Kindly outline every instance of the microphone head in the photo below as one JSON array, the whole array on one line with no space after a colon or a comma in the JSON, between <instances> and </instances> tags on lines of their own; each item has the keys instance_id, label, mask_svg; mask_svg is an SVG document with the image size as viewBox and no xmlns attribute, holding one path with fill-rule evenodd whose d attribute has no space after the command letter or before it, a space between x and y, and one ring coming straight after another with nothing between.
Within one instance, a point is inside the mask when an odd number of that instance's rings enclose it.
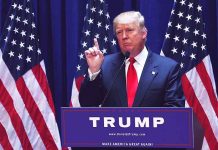
<instances>
[{"instance_id":1,"label":"microphone head","mask_svg":"<svg viewBox=\"0 0 218 150\"><path fill-rule=\"evenodd\" d=\"M125 59L129 58L130 54L131 53L127 51L127 52L124 53Z\"/></svg>"}]
</instances>

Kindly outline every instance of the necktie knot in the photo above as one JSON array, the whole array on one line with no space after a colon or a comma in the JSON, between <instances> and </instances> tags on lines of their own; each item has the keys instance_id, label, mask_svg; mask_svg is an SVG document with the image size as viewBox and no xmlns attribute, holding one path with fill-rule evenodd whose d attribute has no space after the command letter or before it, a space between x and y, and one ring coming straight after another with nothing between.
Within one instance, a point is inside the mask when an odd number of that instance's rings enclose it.
<instances>
[{"instance_id":1,"label":"necktie knot","mask_svg":"<svg viewBox=\"0 0 218 150\"><path fill-rule=\"evenodd\" d=\"M135 59L134 57L130 57L129 62L131 63L129 64L134 64L136 60Z\"/></svg>"}]
</instances>

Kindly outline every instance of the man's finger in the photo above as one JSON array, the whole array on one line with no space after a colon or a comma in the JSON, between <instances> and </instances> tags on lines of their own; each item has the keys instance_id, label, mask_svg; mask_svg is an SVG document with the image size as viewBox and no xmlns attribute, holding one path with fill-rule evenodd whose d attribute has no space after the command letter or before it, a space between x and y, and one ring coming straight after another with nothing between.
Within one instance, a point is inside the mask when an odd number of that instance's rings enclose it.
<instances>
[{"instance_id":1,"label":"man's finger","mask_svg":"<svg viewBox=\"0 0 218 150\"><path fill-rule=\"evenodd\" d=\"M97 39L98 38L94 38L94 47L96 47L99 51L99 45Z\"/></svg>"}]
</instances>

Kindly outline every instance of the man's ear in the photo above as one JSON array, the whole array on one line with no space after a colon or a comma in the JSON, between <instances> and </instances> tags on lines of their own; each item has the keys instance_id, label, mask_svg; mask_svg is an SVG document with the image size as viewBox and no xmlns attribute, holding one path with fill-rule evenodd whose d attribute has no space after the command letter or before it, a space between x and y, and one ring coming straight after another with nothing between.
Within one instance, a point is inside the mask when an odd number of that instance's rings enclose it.
<instances>
[{"instance_id":1,"label":"man's ear","mask_svg":"<svg viewBox=\"0 0 218 150\"><path fill-rule=\"evenodd\" d=\"M147 37L147 30L144 26L142 33L143 31L143 39L146 39Z\"/></svg>"}]
</instances>

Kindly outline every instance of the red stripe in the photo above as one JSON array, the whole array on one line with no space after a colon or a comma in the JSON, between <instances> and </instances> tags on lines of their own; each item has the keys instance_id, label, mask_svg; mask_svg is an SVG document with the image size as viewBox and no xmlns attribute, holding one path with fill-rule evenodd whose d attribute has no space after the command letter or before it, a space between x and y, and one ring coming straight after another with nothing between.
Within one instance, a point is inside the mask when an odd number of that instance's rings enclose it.
<instances>
[{"instance_id":1,"label":"red stripe","mask_svg":"<svg viewBox=\"0 0 218 150\"><path fill-rule=\"evenodd\" d=\"M218 149L218 143L216 139L214 134L210 125L210 123L201 105L198 100L190 83L186 75L183 75L182 78L182 84L184 91L185 96L188 102L190 107L192 107L197 116L198 119L205 131L205 136L207 140L208 144L210 148L211 149L216 150L214 149Z\"/></svg>"},{"instance_id":2,"label":"red stripe","mask_svg":"<svg viewBox=\"0 0 218 150\"><path fill-rule=\"evenodd\" d=\"M76 78L76 86L78 90L79 92L80 90L81 85L84 80L84 77L82 76L80 76Z\"/></svg>"},{"instance_id":3,"label":"red stripe","mask_svg":"<svg viewBox=\"0 0 218 150\"><path fill-rule=\"evenodd\" d=\"M215 112L217 117L218 117L218 102L216 97L215 94L212 84L211 79L207 71L203 62L202 62L200 63L196 66L196 68L198 73L206 89L210 99L210 101Z\"/></svg>"},{"instance_id":4,"label":"red stripe","mask_svg":"<svg viewBox=\"0 0 218 150\"><path fill-rule=\"evenodd\" d=\"M48 101L49 105L52 110L55 116L55 110L52 97L50 89L48 85L47 77L46 76L42 68L41 69L41 65L39 64L32 68L32 71L35 76L35 77L37 80L42 90Z\"/></svg>"},{"instance_id":5,"label":"red stripe","mask_svg":"<svg viewBox=\"0 0 218 150\"><path fill-rule=\"evenodd\" d=\"M1 80L0 81L0 100L3 106L4 106L8 113L11 119L11 121L18 136L20 140L21 144L23 148L29 150L29 149L33 149L27 135L20 117L19 116L14 107L12 98L11 97L5 88Z\"/></svg>"},{"instance_id":6,"label":"red stripe","mask_svg":"<svg viewBox=\"0 0 218 150\"><path fill-rule=\"evenodd\" d=\"M19 78L16 83L18 90L20 94L29 113L37 129L42 140L44 144L47 149L51 149L53 150L58 149L50 132L40 111L32 96L30 92L26 86L25 82L24 82L23 78Z\"/></svg>"},{"instance_id":7,"label":"red stripe","mask_svg":"<svg viewBox=\"0 0 218 150\"><path fill-rule=\"evenodd\" d=\"M1 132L0 141L1 146L2 144L3 149L12 150L13 150L13 149L9 141L8 136L5 129L0 122L0 134Z\"/></svg>"}]
</instances>

